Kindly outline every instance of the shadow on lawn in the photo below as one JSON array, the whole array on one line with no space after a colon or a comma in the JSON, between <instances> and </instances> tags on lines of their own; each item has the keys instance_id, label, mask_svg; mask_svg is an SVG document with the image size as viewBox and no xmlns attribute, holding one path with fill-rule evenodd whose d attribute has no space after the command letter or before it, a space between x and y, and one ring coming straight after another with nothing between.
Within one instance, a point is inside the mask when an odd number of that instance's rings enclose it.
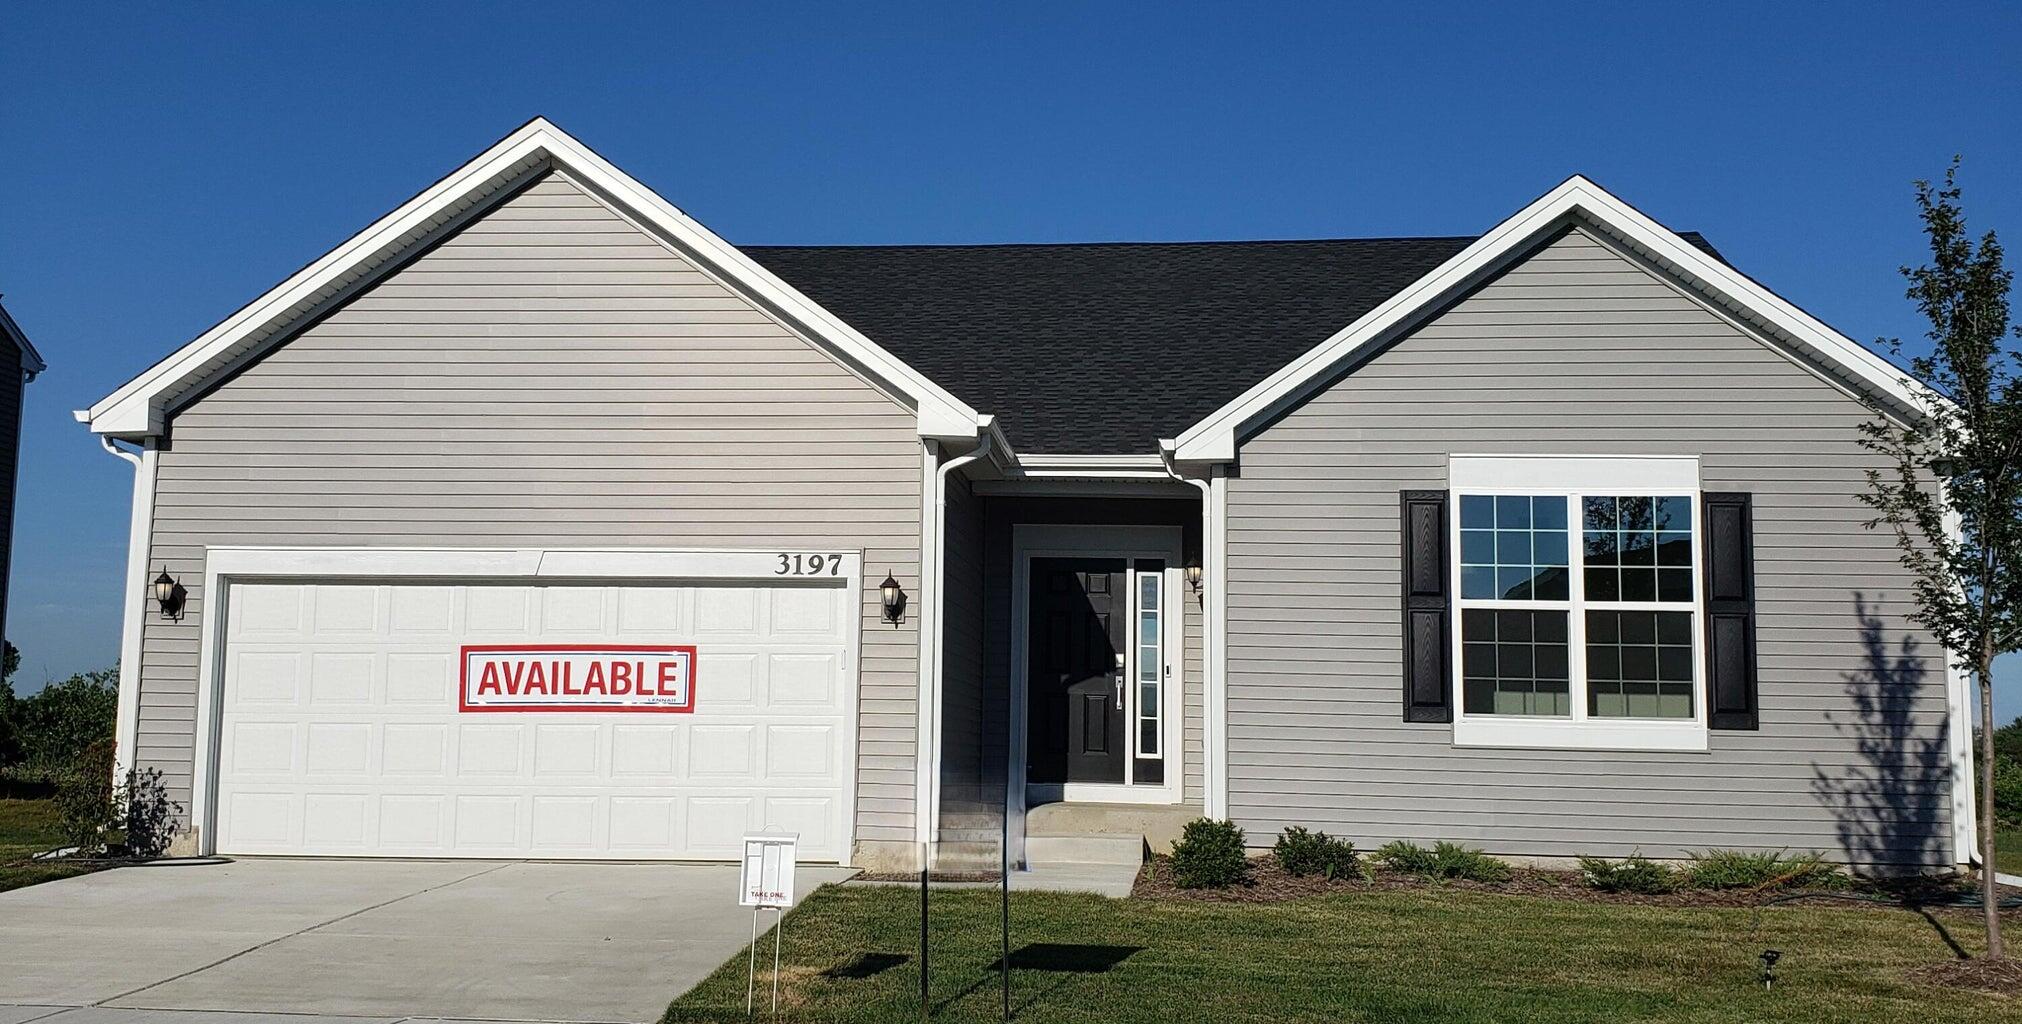
<instances>
[{"instance_id":1,"label":"shadow on lawn","mask_svg":"<svg viewBox=\"0 0 2022 1024\"><path fill-rule=\"evenodd\" d=\"M1075 975L1091 975L1107 973L1146 947L1084 944L1030 943L1010 953L1010 966L1013 971L1041 972L1059 976L1037 992L1028 992L1011 1010L1015 1018L1034 1005L1053 996L1072 981ZM939 1012L998 982L1004 965L1002 958L987 965L977 980L953 996L936 1005L935 1012Z\"/></svg>"},{"instance_id":2,"label":"shadow on lawn","mask_svg":"<svg viewBox=\"0 0 2022 1024\"><path fill-rule=\"evenodd\" d=\"M879 952L859 954L851 960L822 971L820 977L832 980L852 980L865 979L910 962L913 958L907 955Z\"/></svg>"}]
</instances>

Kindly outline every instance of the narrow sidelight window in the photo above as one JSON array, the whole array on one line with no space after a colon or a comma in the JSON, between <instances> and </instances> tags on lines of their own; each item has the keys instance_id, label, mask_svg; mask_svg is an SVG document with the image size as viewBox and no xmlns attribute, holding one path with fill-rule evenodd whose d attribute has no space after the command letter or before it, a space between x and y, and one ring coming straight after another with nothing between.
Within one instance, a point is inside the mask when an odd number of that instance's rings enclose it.
<instances>
[{"instance_id":1,"label":"narrow sidelight window","mask_svg":"<svg viewBox=\"0 0 2022 1024\"><path fill-rule=\"evenodd\" d=\"M1136 636L1137 690L1137 757L1144 759L1162 759L1163 685L1166 662L1163 655L1165 599L1163 563L1140 561L1137 576L1137 623Z\"/></svg>"}]
</instances>

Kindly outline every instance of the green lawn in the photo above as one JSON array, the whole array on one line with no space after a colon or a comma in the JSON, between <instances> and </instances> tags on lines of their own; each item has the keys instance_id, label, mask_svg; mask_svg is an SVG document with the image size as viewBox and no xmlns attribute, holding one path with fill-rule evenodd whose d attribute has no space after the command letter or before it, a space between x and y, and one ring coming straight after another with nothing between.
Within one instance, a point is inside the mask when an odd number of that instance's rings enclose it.
<instances>
[{"instance_id":1,"label":"green lawn","mask_svg":"<svg viewBox=\"0 0 2022 1024\"><path fill-rule=\"evenodd\" d=\"M54 803L49 800L0 799L0 891L90 872L95 867L77 864L27 863L29 856L59 846L60 840Z\"/></svg>"},{"instance_id":2,"label":"green lawn","mask_svg":"<svg viewBox=\"0 0 2022 1024\"><path fill-rule=\"evenodd\" d=\"M1831 907L1751 910L1651 908L1429 889L1350 893L1265 906L1111 900L1062 894L1020 894L1013 904L1013 1004L1016 1020L1038 1022L1527 1022L1851 1022L2022 1021L2022 1001L1912 984L1906 970L1952 956L1945 934L1969 950L1976 948L1974 916L1949 910L1932 919L1903 910ZM917 889L828 886L787 918L781 1015L801 1020L880 1022L918 1020ZM936 1021L999 1020L997 895L989 890L933 893L932 994ZM668 1022L744 1020L746 959L743 952L668 1009ZM1767 947L1785 952L1775 991L1760 988L1757 955ZM762 973L759 1013L767 1006Z\"/></svg>"},{"instance_id":3,"label":"green lawn","mask_svg":"<svg viewBox=\"0 0 2022 1024\"><path fill-rule=\"evenodd\" d=\"M2022 875L2022 830L1998 829L1995 838L1995 861L1998 871L2002 873Z\"/></svg>"}]
</instances>

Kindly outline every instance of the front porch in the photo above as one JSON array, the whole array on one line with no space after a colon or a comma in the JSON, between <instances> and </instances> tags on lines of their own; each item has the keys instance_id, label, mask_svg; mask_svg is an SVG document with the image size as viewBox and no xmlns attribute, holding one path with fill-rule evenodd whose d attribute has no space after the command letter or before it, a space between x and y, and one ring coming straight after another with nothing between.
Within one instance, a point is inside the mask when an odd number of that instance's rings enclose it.
<instances>
[{"instance_id":1,"label":"front porch","mask_svg":"<svg viewBox=\"0 0 2022 1024\"><path fill-rule=\"evenodd\" d=\"M1202 806L1202 606L1197 589L1201 525L1199 491L1173 480L1017 480L950 481L947 529L946 614L933 863L941 871L995 869L1006 841L1014 866L1141 862L1147 843L1163 850Z\"/></svg>"}]
</instances>

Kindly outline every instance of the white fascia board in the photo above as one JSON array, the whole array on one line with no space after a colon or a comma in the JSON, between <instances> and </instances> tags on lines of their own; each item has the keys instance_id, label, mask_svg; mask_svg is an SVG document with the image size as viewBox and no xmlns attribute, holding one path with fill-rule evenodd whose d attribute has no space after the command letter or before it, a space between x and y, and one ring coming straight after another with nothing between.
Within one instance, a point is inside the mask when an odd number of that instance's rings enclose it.
<instances>
[{"instance_id":1,"label":"white fascia board","mask_svg":"<svg viewBox=\"0 0 2022 1024\"><path fill-rule=\"evenodd\" d=\"M1030 453L1018 456L1011 475L1015 478L1053 478L1057 477L1119 479L1169 479L1160 455L1117 454L1113 455L1054 455Z\"/></svg>"},{"instance_id":2,"label":"white fascia board","mask_svg":"<svg viewBox=\"0 0 2022 1024\"><path fill-rule=\"evenodd\" d=\"M1191 427L1174 440L1174 458L1183 461L1233 461L1241 433L1303 397L1307 389L1392 339L1394 332L1506 266L1545 233L1581 220L1642 252L1714 299L1845 375L1847 383L1915 412L1939 400L1898 368L1732 268L1710 256L1586 178L1576 175L1516 213L1433 271Z\"/></svg>"},{"instance_id":3,"label":"white fascia board","mask_svg":"<svg viewBox=\"0 0 2022 1024\"><path fill-rule=\"evenodd\" d=\"M132 437L161 432L165 403L194 389L246 349L265 339L261 331L341 291L485 197L545 165L559 165L635 214L674 245L711 265L733 285L806 331L813 340L896 388L914 403L921 435L971 439L978 433L978 413L763 268L721 238L543 118L537 118L83 412L81 417L95 433Z\"/></svg>"}]
</instances>

